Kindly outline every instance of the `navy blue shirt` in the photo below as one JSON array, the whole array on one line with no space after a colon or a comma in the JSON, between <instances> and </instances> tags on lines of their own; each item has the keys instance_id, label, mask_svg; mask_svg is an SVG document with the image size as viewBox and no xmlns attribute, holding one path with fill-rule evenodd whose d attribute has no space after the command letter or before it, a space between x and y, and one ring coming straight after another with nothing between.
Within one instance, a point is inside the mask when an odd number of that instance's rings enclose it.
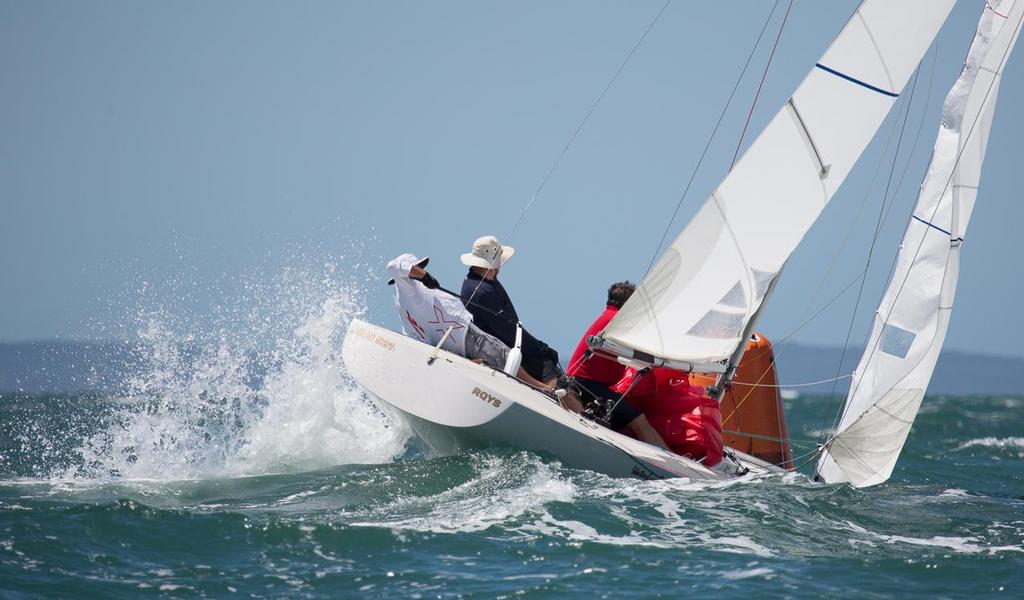
<instances>
[{"instance_id":1,"label":"navy blue shirt","mask_svg":"<svg viewBox=\"0 0 1024 600\"><path fill-rule=\"evenodd\" d=\"M474 324L485 332L494 336L511 348L515 346L516 326L518 316L509 296L502 284L496 279L486 279L471 269L464 280L461 290L461 299L474 318ZM547 345L523 329L522 350L524 357L550 357L557 362L557 354Z\"/></svg>"}]
</instances>

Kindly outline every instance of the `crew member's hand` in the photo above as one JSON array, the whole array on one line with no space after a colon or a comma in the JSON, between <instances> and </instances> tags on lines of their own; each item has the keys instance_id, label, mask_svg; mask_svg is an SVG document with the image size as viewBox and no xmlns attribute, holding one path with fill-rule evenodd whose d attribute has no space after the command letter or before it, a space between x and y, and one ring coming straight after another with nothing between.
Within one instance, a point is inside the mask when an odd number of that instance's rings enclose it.
<instances>
[{"instance_id":1,"label":"crew member's hand","mask_svg":"<svg viewBox=\"0 0 1024 600\"><path fill-rule=\"evenodd\" d=\"M415 265L410 268L409 277L412 279L421 281L422 284L429 289L435 289L439 287L439 282L425 270L418 266Z\"/></svg>"}]
</instances>

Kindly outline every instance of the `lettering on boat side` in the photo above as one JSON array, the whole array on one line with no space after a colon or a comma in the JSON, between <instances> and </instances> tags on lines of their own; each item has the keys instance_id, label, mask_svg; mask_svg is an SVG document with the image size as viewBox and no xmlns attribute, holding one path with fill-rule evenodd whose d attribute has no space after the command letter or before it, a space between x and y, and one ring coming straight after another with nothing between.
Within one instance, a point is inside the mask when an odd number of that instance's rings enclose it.
<instances>
[{"instance_id":1,"label":"lettering on boat side","mask_svg":"<svg viewBox=\"0 0 1024 600\"><path fill-rule=\"evenodd\" d=\"M394 351L395 345L393 342L370 330L360 327L358 327L352 330L353 334L366 339L390 351Z\"/></svg>"},{"instance_id":2,"label":"lettering on boat side","mask_svg":"<svg viewBox=\"0 0 1024 600\"><path fill-rule=\"evenodd\" d=\"M473 395L490 404L496 408L501 406L501 400L494 396L484 391L477 387L475 387L473 391Z\"/></svg>"},{"instance_id":3,"label":"lettering on boat side","mask_svg":"<svg viewBox=\"0 0 1024 600\"><path fill-rule=\"evenodd\" d=\"M631 471L632 475L641 479L648 480L659 480L664 478L657 475L651 471L647 469L642 467L638 464L633 467Z\"/></svg>"}]
</instances>

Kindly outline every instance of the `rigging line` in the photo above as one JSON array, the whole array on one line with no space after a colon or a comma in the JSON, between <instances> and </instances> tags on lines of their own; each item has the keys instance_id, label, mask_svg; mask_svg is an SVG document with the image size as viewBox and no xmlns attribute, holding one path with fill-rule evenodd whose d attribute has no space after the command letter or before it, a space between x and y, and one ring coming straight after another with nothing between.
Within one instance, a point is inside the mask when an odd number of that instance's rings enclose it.
<instances>
[{"instance_id":1,"label":"rigging line","mask_svg":"<svg viewBox=\"0 0 1024 600\"><path fill-rule=\"evenodd\" d=\"M790 0L786 13L780 26L779 32L765 68L761 81L747 117L745 125L733 157L730 169L731 170L737 159L739 151L742 145L743 138L746 132L759 95L771 63L771 61L777 47L790 12L793 2ZM805 315L811 304L823 285L835 262L839 255L838 251L833 259L833 263L829 268L821 282L818 288L812 296L804 310ZM765 370L758 379L758 384L772 370L777 361L777 357L788 345L788 343L781 348L779 353L776 354L771 363ZM727 420L733 416L744 402L749 398L753 391L751 389L734 407L731 413L726 419ZM869 185L868 190L870 190L873 185L876 178L882 162L880 157L879 164L873 177L871 185ZM892 132L891 130L889 139L886 144L886 150L891 140ZM846 238L848 238L852 229L851 225L851 230L847 232ZM851 18L857 14L856 9ZM787 340L792 334L783 339ZM858 218L861 211L858 209ZM864 204L864 200L862 202L861 208ZM845 238L843 244L845 246ZM820 310L815 316L821 312ZM884 157L884 151L882 155ZM865 196L865 202L867 197Z\"/></svg>"},{"instance_id":2,"label":"rigging line","mask_svg":"<svg viewBox=\"0 0 1024 600\"><path fill-rule=\"evenodd\" d=\"M754 98L749 111L729 168L730 172L735 164L757 102L774 56L790 13L794 0L790 0L768 59Z\"/></svg>"},{"instance_id":3,"label":"rigging line","mask_svg":"<svg viewBox=\"0 0 1024 600\"><path fill-rule=\"evenodd\" d=\"M865 191L856 213L842 241L834 254L830 263L797 320L803 319L810 310L813 303L824 287L856 226L871 194L880 173L897 128L898 120L894 120L887 137L885 147L881 152L870 182ZM812 321L842 296L858 280L865 275L867 271L862 271L836 295L810 317L777 342L779 349L774 352L774 359L765 369L757 380L759 384L771 371L788 348L793 336ZM748 399L753 390L751 390L737 403L724 422L731 418Z\"/></svg>"},{"instance_id":4,"label":"rigging line","mask_svg":"<svg viewBox=\"0 0 1024 600\"><path fill-rule=\"evenodd\" d=\"M645 39L669 6L673 0L666 1L628 53L625 58L584 116L547 172L531 197L524 207L506 239L506 243L510 243L527 213L546 185L582 129ZM485 278L481 277L466 302L471 303L477 294Z\"/></svg>"},{"instance_id":5,"label":"rigging line","mask_svg":"<svg viewBox=\"0 0 1024 600\"><path fill-rule=\"evenodd\" d=\"M934 89L934 79L938 48L938 39L932 44L932 61L929 76L928 90L924 102L915 137L910 149L907 161L902 171L891 201L882 220L888 221L889 215L895 204L895 200L901 189L920 139L923 129L923 125L928 113L928 108ZM885 279L889 281L892 277L900 254L896 252L893 256L888 272ZM886 291L884 288L876 304L880 303ZM870 329L865 343L865 348L870 340ZM913 214L912 210L907 220L908 224ZM859 387L855 384L854 388Z\"/></svg>"},{"instance_id":6,"label":"rigging line","mask_svg":"<svg viewBox=\"0 0 1024 600\"><path fill-rule=\"evenodd\" d=\"M757 384L761 382L778 362L778 357L788 348L792 338L804 327L810 323L846 293L860 278L864 276L863 271L850 281L844 288L806 320L779 341L782 346L779 352L774 353L774 359L757 380ZM723 419L723 424L730 420L751 395L753 390L750 390L733 408L729 415Z\"/></svg>"},{"instance_id":7,"label":"rigging line","mask_svg":"<svg viewBox=\"0 0 1024 600\"><path fill-rule=\"evenodd\" d=\"M919 123L916 136L910 152L911 158L916 149L923 127L924 121L928 113L928 107L932 95L939 42L935 40L932 47L932 62L930 71L928 91ZM885 279L892 280L899 257L899 252L895 252ZM899 193L911 163L909 157L900 177L895 194ZM912 218L916 218L912 206L903 230L908 226ZM887 290L883 289L880 294L877 304L880 304ZM893 201L886 213L886 221L895 201ZM870 341L870 329L865 345ZM925 175L927 175L927 167Z\"/></svg>"},{"instance_id":8,"label":"rigging line","mask_svg":"<svg viewBox=\"0 0 1024 600\"><path fill-rule=\"evenodd\" d=\"M797 445L807 447L811 447L815 445L811 442L803 441L793 442L780 437L733 430L723 429L722 434L729 435L736 437L745 437L753 439L776 442L788 442L792 445Z\"/></svg>"},{"instance_id":9,"label":"rigging line","mask_svg":"<svg viewBox=\"0 0 1024 600\"><path fill-rule=\"evenodd\" d=\"M856 213L842 241L834 254L830 263L804 308L797 320L803 319L810 310L813 303L824 287L853 232L865 207L881 171L899 123L899 119L895 119L889 131L883 151L881 152L870 182L866 188ZM796 334L815 319L841 297L859 280L866 275L867 271L863 270L843 287L837 294L814 313L777 342L779 349L774 352L773 361L769 364L758 378L757 383L761 382L772 370L778 363L778 359L784 354ZM751 395L754 390L750 390L740 400L723 422L730 420Z\"/></svg>"},{"instance_id":10,"label":"rigging line","mask_svg":"<svg viewBox=\"0 0 1024 600\"><path fill-rule=\"evenodd\" d=\"M943 189L942 193L940 197L944 196L947 189L952 180L952 178L961 159L963 151L966 149L967 145L966 143L969 139L980 117L980 113L979 113L968 132L968 134L964 144L959 150L955 160L953 169L951 170ZM888 320L891 315L892 310L895 308L896 302L901 294L903 288L910 274L909 269L903 280L888 314L886 316L885 322L888 322ZM899 256L898 252L893 258L888 276L891 279L895 271L895 269ZM1001 76L1001 70L1005 65L1011 46L1008 46L1000 60L1000 78ZM965 52L964 58L962 62L963 66L962 68L966 68L966 61L970 54L970 49L973 45L973 40ZM994 78L992 84L991 82L986 92L983 102L987 102L988 97L993 87L998 78ZM872 347L869 355L867 348L865 352L868 361L873 356L878 344L876 341L876 345ZM914 258L912 259L912 263L917 257L923 244L924 238L922 238L915 252ZM911 211L906 220L907 225L904 227L908 226L914 216L913 211L916 205L911 207ZM1014 35L1016 35L1021 26L1024 21L1024 16L1017 24ZM933 213L929 217L929 221L933 219L940 203L936 203L936 207L933 209ZM926 171L922 178L922 185L925 177L927 177L927 167ZM875 405L873 404L866 409L865 408L865 413ZM883 298L886 290L882 290ZM868 341L870 341L870 332L869 334ZM856 387L860 387L857 385L853 391L856 391ZM987 3L985 7L988 7ZM929 162L929 168L930 166L930 160ZM861 416L863 416L863 412ZM940 126L941 128L941 121Z\"/></svg>"},{"instance_id":11,"label":"rigging line","mask_svg":"<svg viewBox=\"0 0 1024 600\"><path fill-rule=\"evenodd\" d=\"M943 188L940 198L944 196L950 185L965 151L977 125L981 118L983 111L979 111L966 135L963 139L963 143L959 144L957 155L952 168ZM999 79L1013 44L1008 44L999 62L998 75L992 79L982 100L982 106L985 106L991 93ZM908 269L897 291L893 303L882 323L887 323L908 280L912 269ZM914 255L910 262L911 265L916 261L924 242L924 236L922 236L915 251ZM881 336L871 348L866 360L870 360L879 346ZM1013 36L1015 38L1024 23L1024 13L1016 25ZM858 421L872 408L877 405L877 401L867 408L854 422ZM937 203L928 220L932 221L941 203ZM825 445L830 445L838 435L836 431ZM857 391L855 387L851 392Z\"/></svg>"},{"instance_id":12,"label":"rigging line","mask_svg":"<svg viewBox=\"0 0 1024 600\"><path fill-rule=\"evenodd\" d=\"M902 172L893 198L899 193L921 136L928 106L934 89L934 79L938 48L938 40L932 45L932 60L929 77L928 91L924 103L922 112L907 161ZM893 135L895 131L895 123L890 131L889 140L886 144L886 148L881 154L874 174L852 224L842 242L818 288L812 296L812 301L823 286L825 280L830 274L849 238L853 230L853 226L857 223L876 180ZM891 277L899 255L895 255L892 261L887 279ZM894 201L889 204L883 220L887 221L890 212L896 201ZM807 321L798 327L797 332L823 311L820 310ZM864 269L853 281L867 276L867 269ZM788 346L788 342L776 354L776 359ZM839 294L842 295L851 286L852 282ZM840 296L836 296L828 305L834 302ZM819 443L821 439L821 433L819 433ZM811 307L809 302L807 308Z\"/></svg>"},{"instance_id":13,"label":"rigging line","mask_svg":"<svg viewBox=\"0 0 1024 600\"><path fill-rule=\"evenodd\" d=\"M956 173L964 152L967 148L971 137L977 124L981 118L983 112L979 111L971 125L971 126L959 147L957 155L952 168L939 197L944 197ZM1004 68L1012 44L1009 44L1000 60L997 77L994 77L988 88L982 101L982 107L986 104L989 96L1001 76L1002 69ZM908 269L897 291L892 304L883 322L887 323L894 310L913 269ZM913 265L917 258L924 244L925 237L922 236L911 260L909 264ZM871 348L867 360L872 358L880 343L880 335L879 338ZM864 410L857 418L856 422L866 414L872 408L877 405L877 401ZM932 221L941 204L937 202L928 220ZM1014 36L1016 36L1024 21L1024 15L1015 27ZM838 435L838 431L828 442L829 444ZM895 388L895 383L887 392ZM916 207L912 207L912 211Z\"/></svg>"},{"instance_id":14,"label":"rigging line","mask_svg":"<svg viewBox=\"0 0 1024 600\"><path fill-rule=\"evenodd\" d=\"M887 139L885 147L881 153L871 180L866 189L856 212L841 242L833 255L832 259L819 281L818 286L812 294L797 321L803 318L810 309L815 300L824 287L836 266L861 216L877 180L896 131L896 123L894 122Z\"/></svg>"},{"instance_id":15,"label":"rigging line","mask_svg":"<svg viewBox=\"0 0 1024 600\"><path fill-rule=\"evenodd\" d=\"M849 337L852 331L852 325L857 313L864 285L866 281L876 242L880 233L880 228L882 224L888 221L888 217L895 203L917 146L923 126L924 120L931 94L931 78L929 84L929 90L924 105L915 138L895 189L890 197L889 192L891 186L905 127L911 110L913 106L913 97L919 77L919 69L915 74L908 102L890 172L882 198L882 208L869 251L864 271L864 278L861 282L861 290L858 294L851 320L847 341L844 345L844 352L837 370L841 368L842 361L845 357ZM837 411L833 424L833 431L841 418L841 413ZM830 395L830 403L834 397L835 388ZM934 76L934 59L931 70ZM865 347L869 341L865 340Z\"/></svg>"},{"instance_id":16,"label":"rigging line","mask_svg":"<svg viewBox=\"0 0 1024 600\"><path fill-rule=\"evenodd\" d=\"M908 159L901 174L894 193L894 197L899 194L906 176L909 170L913 155L917 147L922 132L925 119L928 114L928 107L932 95L938 44L937 40L933 46L932 61L929 78L928 91L923 106L915 138L910 150ZM886 212L885 220L888 220L889 213L895 204L894 199L890 204ZM896 263L896 257L895 254L890 269L894 268Z\"/></svg>"},{"instance_id":17,"label":"rigging line","mask_svg":"<svg viewBox=\"0 0 1024 600\"><path fill-rule=\"evenodd\" d=\"M928 113L928 108L934 89L934 77L939 43L936 39L932 46L932 61L929 76L928 90L926 95L914 140L909 151L907 161L900 176L896 189L893 194L893 199L886 210L883 221L888 221L891 210L895 205L895 197L899 194L908 171L921 136L924 122ZM898 261L899 253L893 254L893 257L885 280L891 279ZM865 347L870 339L870 330L865 341ZM884 298L885 289L881 293ZM862 274L866 276L866 271Z\"/></svg>"},{"instance_id":18,"label":"rigging line","mask_svg":"<svg viewBox=\"0 0 1024 600\"><path fill-rule=\"evenodd\" d=\"M682 193L660 239L642 279L649 273L658 257L681 207L712 144L750 64L763 37L766 30L772 19L781 0L776 0L752 48L711 133Z\"/></svg>"},{"instance_id":19,"label":"rigging line","mask_svg":"<svg viewBox=\"0 0 1024 600\"><path fill-rule=\"evenodd\" d=\"M835 295L827 302L823 305L813 314L780 340L780 343L788 343L799 331L812 322L822 313L826 310L847 292L856 283L865 275L865 271L862 271L852 279ZM780 352L776 354L781 354L781 350Z\"/></svg>"},{"instance_id":20,"label":"rigging line","mask_svg":"<svg viewBox=\"0 0 1024 600\"><path fill-rule=\"evenodd\" d=\"M625 68L641 45L669 6L673 0L666 1L628 53L607 84L590 107L545 175L530 199L524 207L506 240L511 241L518 229L527 212L541 193L554 172L585 125L603 99Z\"/></svg>"},{"instance_id":21,"label":"rigging line","mask_svg":"<svg viewBox=\"0 0 1024 600\"><path fill-rule=\"evenodd\" d=\"M810 296L806 305L797 319L797 323L806 316L815 300L823 289L857 224L875 185L896 131L898 123L895 119L889 131L885 146L881 152L870 182L865 191L856 213L841 242L834 254L828 267L821 277L815 290ZM778 362L779 357L783 355L788 348L794 336L847 292L867 271L862 271L844 287L829 301L777 342L778 350L774 352L774 359L756 381L761 382ZM726 419L730 419L748 398L752 392L748 392L736 405Z\"/></svg>"},{"instance_id":22,"label":"rigging line","mask_svg":"<svg viewBox=\"0 0 1024 600\"><path fill-rule=\"evenodd\" d=\"M852 373L815 381L783 385L781 384L747 383L739 381L734 382L732 386L736 387L767 388L788 388L808 387L832 382L852 377Z\"/></svg>"},{"instance_id":23,"label":"rigging line","mask_svg":"<svg viewBox=\"0 0 1024 600\"><path fill-rule=\"evenodd\" d=\"M903 115L902 122L886 186L883 194L876 226L865 263L864 273L851 315L844 344L836 370L837 376L841 371L849 347L849 343L867 279L867 275L884 219L886 204L893 178L906 125L912 105L919 73L919 67L914 74L910 92ZM834 383L829 396L828 406L834 406L837 384ZM833 420L832 429L835 430L841 417L841 411L836 411L836 415ZM822 442L822 432L819 432L818 443Z\"/></svg>"},{"instance_id":24,"label":"rigging line","mask_svg":"<svg viewBox=\"0 0 1024 600\"><path fill-rule=\"evenodd\" d=\"M794 457L793 461L794 465L793 471L798 471L817 460L823 449L824 448L818 447L816 449L805 454L798 458ZM799 464L795 464L799 458L807 458Z\"/></svg>"},{"instance_id":25,"label":"rigging line","mask_svg":"<svg viewBox=\"0 0 1024 600\"><path fill-rule=\"evenodd\" d=\"M800 318L806 313L829 277L851 236L869 199L887 154L896 130L896 122L894 122L887 139L885 147L880 155L876 168L855 215L839 247L836 251L828 268L819 283L818 287L812 295ZM933 57L928 95L923 106L927 107L931 97L937 51L937 43L933 48ZM925 109L922 114L910 153L911 158L920 138L927 110ZM896 193L898 193L910 164L909 158L900 178ZM889 218L887 211L885 219Z\"/></svg>"}]
</instances>

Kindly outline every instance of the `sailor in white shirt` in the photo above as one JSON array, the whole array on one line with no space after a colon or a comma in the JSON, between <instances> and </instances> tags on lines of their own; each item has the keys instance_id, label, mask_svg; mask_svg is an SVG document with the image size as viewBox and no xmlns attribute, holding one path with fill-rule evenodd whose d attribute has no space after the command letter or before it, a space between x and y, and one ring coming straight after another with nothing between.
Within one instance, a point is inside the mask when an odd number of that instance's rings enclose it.
<instances>
[{"instance_id":1,"label":"sailor in white shirt","mask_svg":"<svg viewBox=\"0 0 1024 600\"><path fill-rule=\"evenodd\" d=\"M395 286L395 305L402 323L403 333L407 336L435 346L443 340L441 347L446 350L503 371L510 349L496 338L484 332L474 325L472 316L462 303L460 298L439 290L439 283L423 269L429 263L429 256L422 259L407 253L399 256L389 262L387 268L391 278L388 283ZM535 379L519 367L516 377L535 387L546 390L552 388Z\"/></svg>"}]
</instances>

